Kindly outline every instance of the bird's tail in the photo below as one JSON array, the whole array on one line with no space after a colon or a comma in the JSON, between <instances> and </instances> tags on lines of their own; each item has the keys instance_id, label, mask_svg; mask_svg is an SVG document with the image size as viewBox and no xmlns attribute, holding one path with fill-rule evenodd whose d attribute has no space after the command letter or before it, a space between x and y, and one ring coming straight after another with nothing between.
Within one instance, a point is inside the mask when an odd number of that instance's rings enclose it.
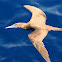
<instances>
[{"instance_id":1,"label":"bird's tail","mask_svg":"<svg viewBox=\"0 0 62 62\"><path fill-rule=\"evenodd\" d=\"M58 31L62 31L62 28L53 27L48 25L46 25L46 28L49 30Z\"/></svg>"},{"instance_id":2,"label":"bird's tail","mask_svg":"<svg viewBox=\"0 0 62 62\"><path fill-rule=\"evenodd\" d=\"M62 28L52 27L52 30L55 31L62 31Z\"/></svg>"}]
</instances>

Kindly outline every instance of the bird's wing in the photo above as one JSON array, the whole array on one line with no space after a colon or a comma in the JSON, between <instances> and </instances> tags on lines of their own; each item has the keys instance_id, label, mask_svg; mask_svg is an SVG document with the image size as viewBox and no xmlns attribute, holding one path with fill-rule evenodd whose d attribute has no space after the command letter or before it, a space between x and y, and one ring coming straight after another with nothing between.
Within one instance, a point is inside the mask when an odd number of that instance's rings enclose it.
<instances>
[{"instance_id":1,"label":"bird's wing","mask_svg":"<svg viewBox=\"0 0 62 62\"><path fill-rule=\"evenodd\" d=\"M48 52L45 47L44 43L41 41L44 39L48 32L48 30L35 30L35 31L29 34L28 36L32 42L35 47L43 57L47 62L51 62L49 56Z\"/></svg>"},{"instance_id":2,"label":"bird's wing","mask_svg":"<svg viewBox=\"0 0 62 62\"><path fill-rule=\"evenodd\" d=\"M44 12L40 9L33 6L28 5L24 5L25 8L29 10L32 14L32 19L31 17L30 23L32 20L32 24L33 22L38 24L45 23L46 23L46 16Z\"/></svg>"}]
</instances>

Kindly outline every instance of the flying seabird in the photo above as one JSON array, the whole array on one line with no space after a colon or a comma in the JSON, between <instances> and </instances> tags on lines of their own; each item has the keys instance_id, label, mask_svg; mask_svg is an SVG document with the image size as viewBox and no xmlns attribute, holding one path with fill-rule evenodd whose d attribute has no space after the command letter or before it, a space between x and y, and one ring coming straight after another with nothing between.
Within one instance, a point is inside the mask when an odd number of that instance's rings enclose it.
<instances>
[{"instance_id":1,"label":"flying seabird","mask_svg":"<svg viewBox=\"0 0 62 62\"><path fill-rule=\"evenodd\" d=\"M29 34L28 35L29 38L32 42L35 47L46 61L47 62L51 62L50 58L49 57L48 51L47 51L43 42L42 42L45 37L49 31L53 30L54 31L62 31L62 28L53 27L48 25L46 25L46 18L47 18L44 12L40 9L33 6L28 5L24 5L25 8L29 10L32 14L32 16L29 22L25 23L21 23L21 22L13 24L13 25L6 27L6 29L9 28L22 28L26 30L32 30L33 32Z\"/></svg>"}]
</instances>

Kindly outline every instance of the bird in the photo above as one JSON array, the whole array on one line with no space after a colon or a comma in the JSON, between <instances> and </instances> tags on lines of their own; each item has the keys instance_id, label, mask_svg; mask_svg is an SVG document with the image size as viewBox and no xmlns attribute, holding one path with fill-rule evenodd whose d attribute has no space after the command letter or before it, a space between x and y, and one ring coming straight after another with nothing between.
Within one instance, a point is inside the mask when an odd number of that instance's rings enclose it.
<instances>
[{"instance_id":1,"label":"bird","mask_svg":"<svg viewBox=\"0 0 62 62\"><path fill-rule=\"evenodd\" d=\"M32 14L32 16L29 22L25 23L21 22L19 22L7 27L5 27L5 29L12 28L21 28L27 30L32 30L33 32L29 34L28 35L29 38L32 42L34 46L45 60L47 62L51 62L50 57L49 59L49 54L46 48L45 47L44 43L42 42L44 38L45 38L48 33L48 32L53 30L54 31L62 31L62 28L55 27L48 25L46 25L46 19L47 19L46 15L41 9L34 6L28 5L26 5L22 6L29 10Z\"/></svg>"}]
</instances>

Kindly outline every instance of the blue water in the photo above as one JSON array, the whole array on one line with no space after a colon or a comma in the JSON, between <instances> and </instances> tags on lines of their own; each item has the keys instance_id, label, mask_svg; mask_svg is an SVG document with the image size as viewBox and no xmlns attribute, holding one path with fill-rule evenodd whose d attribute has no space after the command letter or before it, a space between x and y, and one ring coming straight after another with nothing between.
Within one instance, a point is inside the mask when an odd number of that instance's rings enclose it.
<instances>
[{"instance_id":1,"label":"blue water","mask_svg":"<svg viewBox=\"0 0 62 62\"><path fill-rule=\"evenodd\" d=\"M19 29L5 29L6 26L11 25L17 22L28 22L30 19L32 15L31 12L30 12L22 6L25 5L32 5L37 7L41 9L46 13L47 17L47 19L46 24L57 27L62 27L62 0L0 0L0 62L45 62L45 61L41 55L39 53L34 47L28 37L28 34L32 32L30 31L29 31L21 29L17 28ZM51 61L52 62L62 62L62 32L58 31L50 31L43 41L45 45L45 46L48 51Z\"/></svg>"}]
</instances>

